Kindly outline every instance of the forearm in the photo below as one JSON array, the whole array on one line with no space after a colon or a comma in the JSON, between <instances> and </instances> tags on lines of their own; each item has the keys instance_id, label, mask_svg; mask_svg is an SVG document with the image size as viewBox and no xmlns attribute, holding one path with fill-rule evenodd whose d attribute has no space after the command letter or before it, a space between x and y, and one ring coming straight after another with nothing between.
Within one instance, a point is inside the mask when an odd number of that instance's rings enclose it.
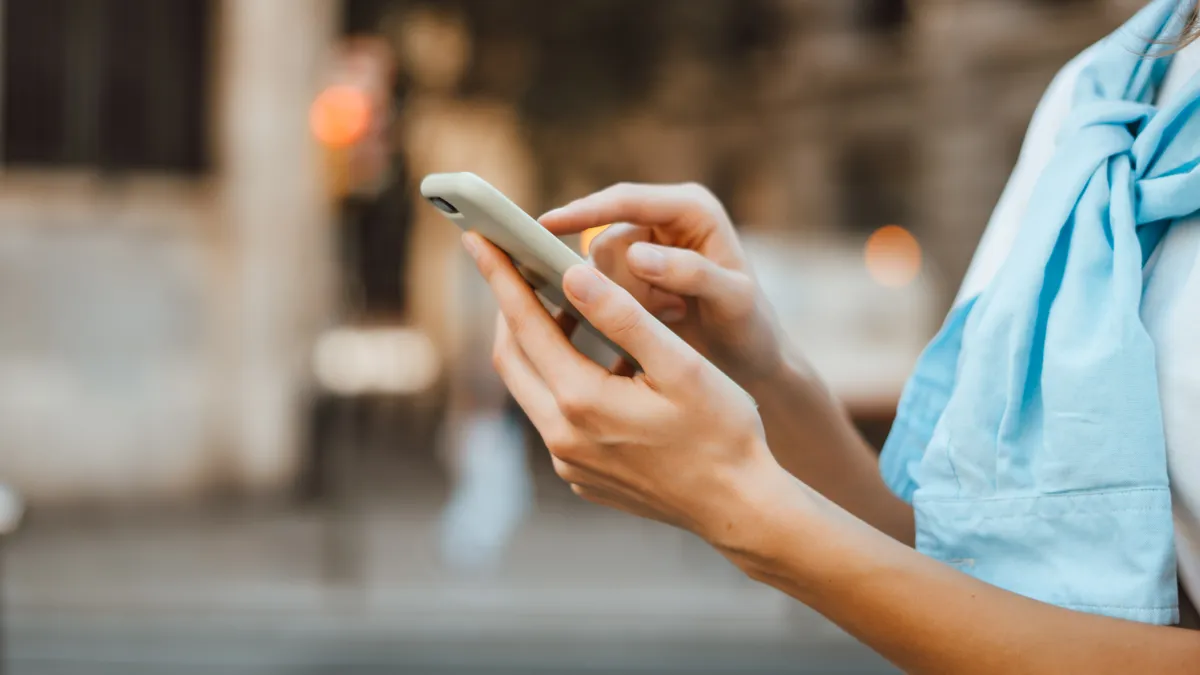
<instances>
[{"instance_id":1,"label":"forearm","mask_svg":"<svg viewBox=\"0 0 1200 675\"><path fill-rule=\"evenodd\" d=\"M910 673L1064 673L1194 672L1200 663L1200 633L1174 628L1152 626L1070 611L1015 595L969 577L884 536L791 479L770 479L774 487L760 485L744 507L732 535L717 545L752 577L779 588L818 611Z\"/></svg>"},{"instance_id":2,"label":"forearm","mask_svg":"<svg viewBox=\"0 0 1200 675\"><path fill-rule=\"evenodd\" d=\"M757 402L772 452L781 466L804 483L873 527L910 546L914 540L914 517L911 507L888 489L880 476L877 456L857 431L844 408L802 360L785 358L781 367L770 376L744 385Z\"/></svg>"}]
</instances>

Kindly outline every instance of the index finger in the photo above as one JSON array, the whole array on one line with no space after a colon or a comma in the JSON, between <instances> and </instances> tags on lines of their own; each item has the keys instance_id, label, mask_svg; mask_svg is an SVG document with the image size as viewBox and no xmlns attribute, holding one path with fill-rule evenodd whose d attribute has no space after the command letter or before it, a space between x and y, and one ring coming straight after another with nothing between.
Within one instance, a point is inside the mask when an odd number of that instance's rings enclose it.
<instances>
[{"instance_id":1,"label":"index finger","mask_svg":"<svg viewBox=\"0 0 1200 675\"><path fill-rule=\"evenodd\" d=\"M629 183L619 183L541 215L538 221L555 235L565 235L616 222L626 222L645 227L668 227L689 217L704 213L706 191L695 185L656 185Z\"/></svg>"}]
</instances>

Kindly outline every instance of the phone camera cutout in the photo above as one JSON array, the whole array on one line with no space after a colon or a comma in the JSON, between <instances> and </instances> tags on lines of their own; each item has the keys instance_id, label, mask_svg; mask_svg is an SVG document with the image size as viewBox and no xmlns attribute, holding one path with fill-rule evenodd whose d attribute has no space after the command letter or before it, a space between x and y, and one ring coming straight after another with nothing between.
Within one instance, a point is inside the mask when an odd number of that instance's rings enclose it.
<instances>
[{"instance_id":1,"label":"phone camera cutout","mask_svg":"<svg viewBox=\"0 0 1200 675\"><path fill-rule=\"evenodd\" d=\"M430 197L429 200L435 207L444 212L450 214L459 214L458 209L441 197Z\"/></svg>"}]
</instances>

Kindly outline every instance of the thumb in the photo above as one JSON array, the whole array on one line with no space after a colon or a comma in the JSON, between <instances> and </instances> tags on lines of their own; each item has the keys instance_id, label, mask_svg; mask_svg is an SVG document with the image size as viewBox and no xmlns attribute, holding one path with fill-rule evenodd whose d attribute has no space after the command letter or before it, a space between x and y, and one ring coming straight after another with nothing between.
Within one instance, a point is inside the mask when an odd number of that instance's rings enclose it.
<instances>
[{"instance_id":1,"label":"thumb","mask_svg":"<svg viewBox=\"0 0 1200 675\"><path fill-rule=\"evenodd\" d=\"M563 284L565 293L569 301L594 328L628 353L643 369L650 381L666 384L682 381L692 373L697 362L704 359L672 331L654 317L626 290L590 266L576 264L565 273Z\"/></svg>"},{"instance_id":2,"label":"thumb","mask_svg":"<svg viewBox=\"0 0 1200 675\"><path fill-rule=\"evenodd\" d=\"M725 268L693 250L639 242L631 245L627 253L629 269L635 276L657 288L677 295L696 298L709 303L716 314L728 316L740 316L749 304L754 303L754 291L753 282L746 274Z\"/></svg>"}]
</instances>

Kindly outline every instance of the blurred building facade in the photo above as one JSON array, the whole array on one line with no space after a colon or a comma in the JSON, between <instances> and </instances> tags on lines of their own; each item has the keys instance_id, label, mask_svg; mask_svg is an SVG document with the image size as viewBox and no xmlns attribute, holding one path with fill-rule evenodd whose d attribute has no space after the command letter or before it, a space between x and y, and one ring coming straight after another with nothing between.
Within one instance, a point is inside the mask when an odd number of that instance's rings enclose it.
<instances>
[{"instance_id":1,"label":"blurred building facade","mask_svg":"<svg viewBox=\"0 0 1200 675\"><path fill-rule=\"evenodd\" d=\"M6 0L0 4L4 21L4 130L0 179L0 383L0 476L36 503L193 497L215 489L277 490L295 474L311 337L330 311L328 209L318 155L308 132L308 110L337 25L337 5L331 0L134 0Z\"/></svg>"},{"instance_id":2,"label":"blurred building facade","mask_svg":"<svg viewBox=\"0 0 1200 675\"><path fill-rule=\"evenodd\" d=\"M290 486L301 460L313 340L337 310L332 206L307 116L339 33L386 32L386 17L420 3L397 0L0 0L4 18L2 169L0 173L0 362L0 476L37 502L196 496L219 489L271 492ZM540 180L524 206L533 212L619 180L704 182L714 187L746 230L863 238L880 225L898 222L914 232L949 290L962 275L1015 157L1032 108L1056 69L1140 5L1137 0L767 0L757 2L464 0L437 4L465 16L473 30L473 69L462 96L488 97L515 111L524 126Z\"/></svg>"}]
</instances>

